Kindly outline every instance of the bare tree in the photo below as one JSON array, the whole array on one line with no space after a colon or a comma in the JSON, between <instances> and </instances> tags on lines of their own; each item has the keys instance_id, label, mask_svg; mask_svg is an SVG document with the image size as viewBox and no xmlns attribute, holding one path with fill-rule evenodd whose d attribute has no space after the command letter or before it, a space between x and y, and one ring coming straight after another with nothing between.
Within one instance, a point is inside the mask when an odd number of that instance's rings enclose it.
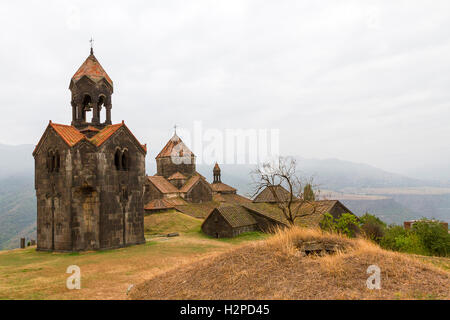
<instances>
[{"instance_id":1,"label":"bare tree","mask_svg":"<svg viewBox=\"0 0 450 320\"><path fill-rule=\"evenodd\" d=\"M297 163L295 159L291 157L279 157L275 163L268 162L264 163L251 172L253 180L253 194L252 198L259 194L263 190L267 188L271 193L277 205L290 225L294 225L297 218L313 215L316 211L317 205L315 201L318 195L319 191L314 189L313 178L300 178L297 173ZM308 203L309 210L300 210ZM289 191L286 194L285 190Z\"/></svg>"}]
</instances>

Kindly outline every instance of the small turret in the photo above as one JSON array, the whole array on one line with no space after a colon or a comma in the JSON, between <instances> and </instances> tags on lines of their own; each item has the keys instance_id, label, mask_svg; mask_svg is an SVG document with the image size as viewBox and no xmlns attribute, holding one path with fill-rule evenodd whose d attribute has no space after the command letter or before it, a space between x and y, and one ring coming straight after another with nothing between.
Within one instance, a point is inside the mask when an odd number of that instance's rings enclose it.
<instances>
[{"instance_id":1,"label":"small turret","mask_svg":"<svg viewBox=\"0 0 450 320\"><path fill-rule=\"evenodd\" d=\"M221 170L217 162L216 161L213 171L213 183L221 183Z\"/></svg>"}]
</instances>

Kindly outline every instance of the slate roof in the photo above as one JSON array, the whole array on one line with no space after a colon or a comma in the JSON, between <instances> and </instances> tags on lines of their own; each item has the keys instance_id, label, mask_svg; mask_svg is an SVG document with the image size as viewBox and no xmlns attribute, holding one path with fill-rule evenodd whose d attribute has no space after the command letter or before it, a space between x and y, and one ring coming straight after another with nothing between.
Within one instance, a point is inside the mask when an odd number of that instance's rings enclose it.
<instances>
[{"instance_id":1,"label":"slate roof","mask_svg":"<svg viewBox=\"0 0 450 320\"><path fill-rule=\"evenodd\" d=\"M149 176L147 177L150 182L162 193L164 194L171 193L177 193L180 191L166 179L162 176L158 176L154 175L156 176Z\"/></svg>"},{"instance_id":2,"label":"slate roof","mask_svg":"<svg viewBox=\"0 0 450 320\"><path fill-rule=\"evenodd\" d=\"M76 82L84 76L86 76L93 81L96 82L100 81L101 79L105 79L113 87L113 82L96 58L92 53L88 57L72 77L71 82Z\"/></svg>"},{"instance_id":3,"label":"slate roof","mask_svg":"<svg viewBox=\"0 0 450 320\"><path fill-rule=\"evenodd\" d=\"M251 203L252 201L249 199L240 195L236 194L216 194L214 195L213 196L213 200L217 202L223 202L237 204Z\"/></svg>"},{"instance_id":4,"label":"slate roof","mask_svg":"<svg viewBox=\"0 0 450 320\"><path fill-rule=\"evenodd\" d=\"M177 172L173 174L167 179L170 180L182 180L187 179L187 177L181 173L179 172Z\"/></svg>"},{"instance_id":5,"label":"slate roof","mask_svg":"<svg viewBox=\"0 0 450 320\"><path fill-rule=\"evenodd\" d=\"M233 206L227 205L216 208L224 219L233 227L240 227L252 225L257 224L257 221L253 217L246 209L241 206L231 205Z\"/></svg>"},{"instance_id":6,"label":"slate roof","mask_svg":"<svg viewBox=\"0 0 450 320\"><path fill-rule=\"evenodd\" d=\"M350 210L337 200L321 200L312 202L313 203L303 202L296 205L294 202L292 209L296 215L306 215L302 217L298 217L295 221L296 224L311 226L317 226L322 219L325 213L330 213L334 206L338 205L342 207L343 211L349 213L353 214ZM276 221L287 225L289 224L283 213L275 203L249 203L247 204L241 204L247 209ZM301 207L297 210L299 204Z\"/></svg>"},{"instance_id":7,"label":"slate roof","mask_svg":"<svg viewBox=\"0 0 450 320\"><path fill-rule=\"evenodd\" d=\"M176 207L174 206L184 205L186 204L186 200L185 202L181 197L175 197L177 198L165 199L157 199L151 200L148 204L144 206L144 209L149 211L154 210L172 209Z\"/></svg>"},{"instance_id":8,"label":"slate roof","mask_svg":"<svg viewBox=\"0 0 450 320\"><path fill-rule=\"evenodd\" d=\"M211 186L212 190L216 192L234 192L238 191L234 188L224 183L220 182L215 182L217 183L212 183Z\"/></svg>"},{"instance_id":9,"label":"slate roof","mask_svg":"<svg viewBox=\"0 0 450 320\"><path fill-rule=\"evenodd\" d=\"M193 187L196 185L198 181L203 180L203 182L205 182L208 187L210 187L212 186L208 183L204 177L197 173L191 177L180 189L180 193L181 192L185 193L190 191L192 187Z\"/></svg>"},{"instance_id":10,"label":"slate roof","mask_svg":"<svg viewBox=\"0 0 450 320\"><path fill-rule=\"evenodd\" d=\"M169 201L165 199L155 199L151 201L143 208L146 210L157 210L170 209L175 207L175 205Z\"/></svg>"},{"instance_id":11,"label":"slate roof","mask_svg":"<svg viewBox=\"0 0 450 320\"><path fill-rule=\"evenodd\" d=\"M283 187L279 185L277 186L269 186L264 189L257 195L253 201L254 202L256 203L261 202L266 202L270 203L277 202L273 192L274 191L277 196L280 200L284 201L289 199L290 193Z\"/></svg>"},{"instance_id":12,"label":"slate roof","mask_svg":"<svg viewBox=\"0 0 450 320\"><path fill-rule=\"evenodd\" d=\"M259 214L277 222L283 224L288 225L289 223L285 217L284 216L283 212L278 207L276 204L268 203L248 203L246 204L242 204L243 207L255 213Z\"/></svg>"},{"instance_id":13,"label":"slate roof","mask_svg":"<svg viewBox=\"0 0 450 320\"><path fill-rule=\"evenodd\" d=\"M194 155L192 152L176 134L173 135L173 136L167 143L157 156L156 159L164 157L179 156L189 156Z\"/></svg>"}]
</instances>

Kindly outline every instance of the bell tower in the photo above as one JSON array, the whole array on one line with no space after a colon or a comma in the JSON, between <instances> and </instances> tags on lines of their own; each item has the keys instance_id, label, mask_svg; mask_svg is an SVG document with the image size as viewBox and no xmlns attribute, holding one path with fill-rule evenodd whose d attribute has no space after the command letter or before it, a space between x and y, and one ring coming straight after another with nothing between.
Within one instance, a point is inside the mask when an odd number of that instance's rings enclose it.
<instances>
[{"instance_id":1,"label":"bell tower","mask_svg":"<svg viewBox=\"0 0 450 320\"><path fill-rule=\"evenodd\" d=\"M107 125L111 125L111 110L112 108L111 97L113 93L113 83L111 79L102 67L94 54L92 46L91 45L90 54L71 79L69 89L72 94L71 102L72 108L72 125L78 129L82 129L91 126L100 129ZM104 108L106 112L103 120L101 115Z\"/></svg>"}]
</instances>

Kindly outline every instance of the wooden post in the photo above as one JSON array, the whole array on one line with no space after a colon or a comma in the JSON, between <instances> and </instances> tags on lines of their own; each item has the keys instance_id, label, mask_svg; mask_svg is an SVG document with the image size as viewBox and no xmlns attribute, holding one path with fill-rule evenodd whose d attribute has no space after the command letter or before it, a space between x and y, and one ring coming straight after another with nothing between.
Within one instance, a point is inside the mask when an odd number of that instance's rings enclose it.
<instances>
[{"instance_id":1,"label":"wooden post","mask_svg":"<svg viewBox=\"0 0 450 320\"><path fill-rule=\"evenodd\" d=\"M25 238L20 238L20 248L23 249L25 248Z\"/></svg>"}]
</instances>

